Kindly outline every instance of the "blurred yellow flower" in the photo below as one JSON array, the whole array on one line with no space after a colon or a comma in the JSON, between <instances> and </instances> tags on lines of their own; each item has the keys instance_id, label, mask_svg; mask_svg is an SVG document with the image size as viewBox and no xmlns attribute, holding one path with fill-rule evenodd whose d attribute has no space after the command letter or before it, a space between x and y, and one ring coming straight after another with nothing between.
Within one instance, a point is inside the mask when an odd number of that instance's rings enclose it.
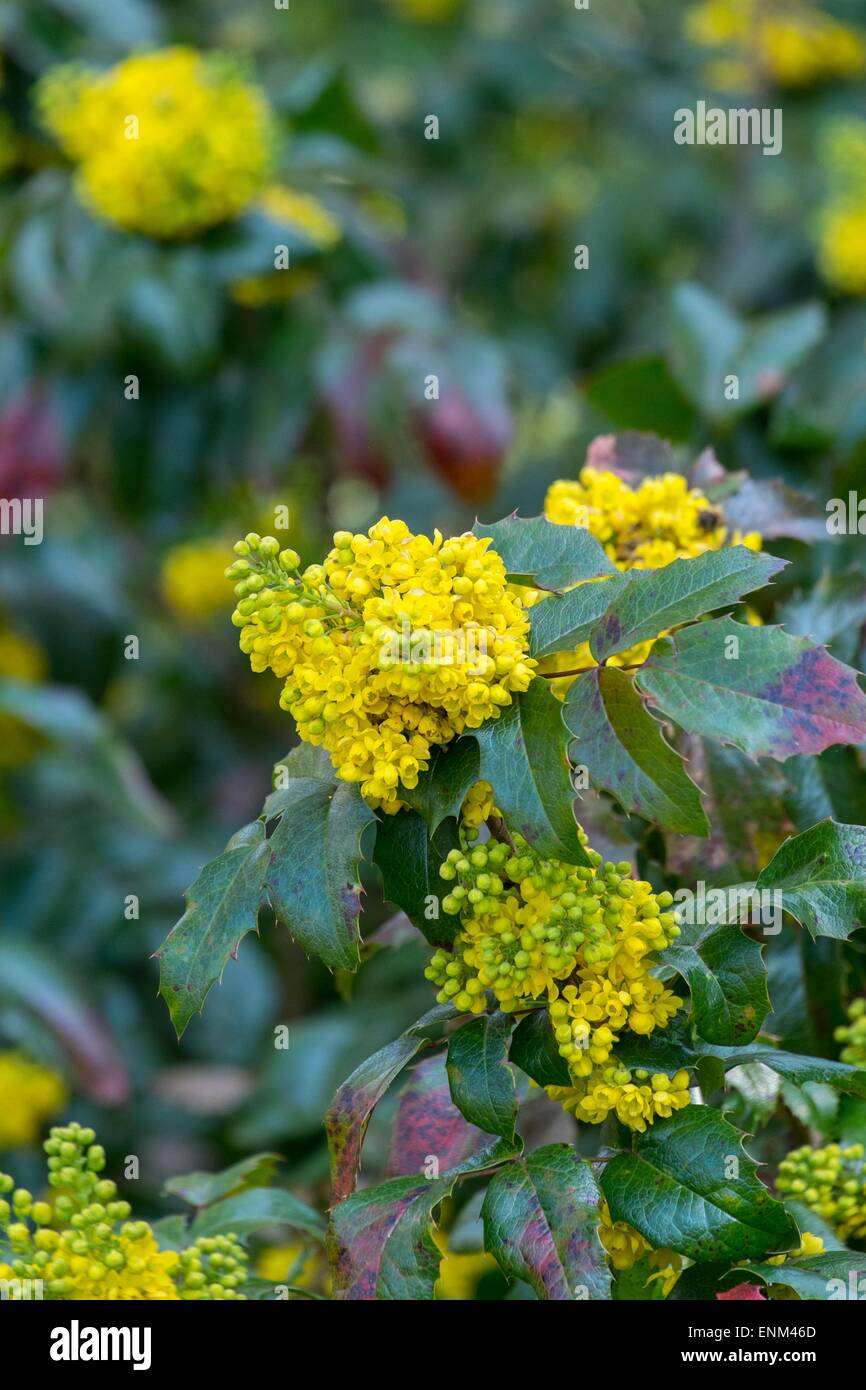
<instances>
[{"instance_id":1,"label":"blurred yellow flower","mask_svg":"<svg viewBox=\"0 0 866 1390\"><path fill-rule=\"evenodd\" d=\"M415 22L432 23L446 21L454 15L462 4L462 0L387 0L388 5L403 17Z\"/></svg>"},{"instance_id":2,"label":"blurred yellow flower","mask_svg":"<svg viewBox=\"0 0 866 1390\"><path fill-rule=\"evenodd\" d=\"M737 65L713 68L718 85L742 87L758 80L770 80L782 87L806 87L826 79L855 77L866 69L866 41L859 31L834 19L806 0L704 0L687 11L685 22L687 36L699 46L730 51L724 62Z\"/></svg>"},{"instance_id":3,"label":"blurred yellow flower","mask_svg":"<svg viewBox=\"0 0 866 1390\"><path fill-rule=\"evenodd\" d=\"M37 1142L43 1125L63 1108L68 1098L65 1084L58 1075L14 1050L0 1052L0 1149L31 1146Z\"/></svg>"},{"instance_id":4,"label":"blurred yellow flower","mask_svg":"<svg viewBox=\"0 0 866 1390\"><path fill-rule=\"evenodd\" d=\"M206 625L218 615L224 614L233 597L233 587L225 577L225 568L231 557L231 545L216 538L179 544L171 548L163 558L161 574L161 589L165 601L178 618L191 625Z\"/></svg>"},{"instance_id":5,"label":"blurred yellow flower","mask_svg":"<svg viewBox=\"0 0 866 1390\"><path fill-rule=\"evenodd\" d=\"M225 54L202 54L184 46L131 56L102 74L67 65L50 70L36 87L36 102L40 119L78 168L77 185L82 201L95 212L126 230L160 238L188 238L240 214L264 187L273 160L274 122L265 96Z\"/></svg>"},{"instance_id":6,"label":"blurred yellow flower","mask_svg":"<svg viewBox=\"0 0 866 1390\"><path fill-rule=\"evenodd\" d=\"M857 295L866 294L866 122L849 116L831 122L824 136L822 153L829 180L829 196L819 214L817 223L819 268L827 283L844 292Z\"/></svg>"},{"instance_id":7,"label":"blurred yellow flower","mask_svg":"<svg viewBox=\"0 0 866 1390\"><path fill-rule=\"evenodd\" d=\"M327 1292L330 1288L327 1261L322 1249L315 1246L306 1246L299 1241L264 1247L257 1256L255 1270L256 1276L277 1283L285 1283L299 1288Z\"/></svg>"},{"instance_id":8,"label":"blurred yellow flower","mask_svg":"<svg viewBox=\"0 0 866 1390\"><path fill-rule=\"evenodd\" d=\"M47 663L44 652L35 642L10 628L0 620L0 677L31 683L39 682L45 679L47 672ZM38 745L38 736L25 724L13 715L0 712L0 768L13 768L27 761L33 754Z\"/></svg>"}]
</instances>

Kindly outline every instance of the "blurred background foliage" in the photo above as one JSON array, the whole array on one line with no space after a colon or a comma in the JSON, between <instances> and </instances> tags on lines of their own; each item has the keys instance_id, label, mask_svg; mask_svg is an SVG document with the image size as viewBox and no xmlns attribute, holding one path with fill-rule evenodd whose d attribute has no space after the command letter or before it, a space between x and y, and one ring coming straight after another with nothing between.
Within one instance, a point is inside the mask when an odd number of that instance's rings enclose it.
<instances>
[{"instance_id":1,"label":"blurred background foliage","mask_svg":"<svg viewBox=\"0 0 866 1390\"><path fill-rule=\"evenodd\" d=\"M866 118L866 4L594 0L581 12L566 0L297 0L288 9L223 0L5 0L0 5L0 297L0 496L45 498L44 543L0 537L0 1052L18 1051L63 1078L54 1091L0 1069L0 1109L27 1087L43 1104L0 1131L24 1183L44 1114L64 1103L118 1154L139 1153L146 1202L172 1172L226 1164L256 1145L276 1146L288 1157L287 1178L316 1196L326 1171L320 1118L338 1081L430 1004L418 944L375 945L357 982L333 979L272 928L249 940L178 1050L148 957L180 913L182 891L238 824L255 816L292 733L267 679L253 677L237 648L223 566L232 540L249 529L274 531L312 561L336 527L362 528L384 513L448 532L514 509L537 515L550 480L576 476L593 436L619 430L654 431L673 443L683 464L711 445L726 468L785 479L823 505L862 480L866 449L866 164L859 121ZM121 230L83 207L68 161L34 114L34 84L62 62L106 69L138 51L178 44L230 54L263 90L275 116L277 195L252 202L236 219L182 240L158 240ZM795 563L775 592L791 623L817 623L843 659L857 659L866 587L857 537L776 546ZM808 973L790 937L767 953L785 1000L778 1027L792 1045L831 1054L840 1005L838 942L819 942ZM673 110L700 100L741 105L745 96L784 111L784 152L673 145ZM835 749L824 761L821 808L862 822L865 795L855 754ZM752 1122L768 1100L744 1084L737 1103ZM741 399L726 403L714 385L730 370L741 376ZM370 927L389 915L370 869ZM803 822L821 800L803 772ZM274 1027L289 1024L290 1049L274 1050ZM275 246L288 247L290 269L274 270ZM429 375L440 378L439 401L424 398ZM644 864L660 867L663 851L649 843ZM576 247L589 247L589 268L575 268ZM798 593L835 571L807 602Z\"/></svg>"}]
</instances>

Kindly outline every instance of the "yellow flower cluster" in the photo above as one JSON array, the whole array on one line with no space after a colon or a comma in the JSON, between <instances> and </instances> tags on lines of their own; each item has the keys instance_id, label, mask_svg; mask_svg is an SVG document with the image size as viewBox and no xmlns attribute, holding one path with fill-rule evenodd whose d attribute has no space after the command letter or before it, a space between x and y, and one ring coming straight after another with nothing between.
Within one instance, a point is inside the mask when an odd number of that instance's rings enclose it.
<instances>
[{"instance_id":1,"label":"yellow flower cluster","mask_svg":"<svg viewBox=\"0 0 866 1390\"><path fill-rule=\"evenodd\" d=\"M162 594L170 609L184 622L194 625L206 624L223 612L232 596L232 586L225 576L226 562L231 553L229 544L217 539L207 539L174 545L164 556L160 576Z\"/></svg>"},{"instance_id":2,"label":"yellow flower cluster","mask_svg":"<svg viewBox=\"0 0 866 1390\"><path fill-rule=\"evenodd\" d=\"M852 117L835 119L828 128L823 141L823 166L828 170L829 196L818 216L818 262L821 272L830 285L846 293L858 295L866 294L866 122Z\"/></svg>"},{"instance_id":3,"label":"yellow flower cluster","mask_svg":"<svg viewBox=\"0 0 866 1390\"><path fill-rule=\"evenodd\" d=\"M667 1297L682 1272L682 1257L674 1251L665 1248L655 1249L640 1233L627 1223L612 1221L608 1203L602 1199L599 1209L600 1217L598 1229L598 1235L609 1257L611 1265L616 1272L628 1271L644 1256L648 1256L647 1265L655 1271L648 1279L648 1284L660 1279L663 1295Z\"/></svg>"},{"instance_id":4,"label":"yellow flower cluster","mask_svg":"<svg viewBox=\"0 0 866 1390\"><path fill-rule=\"evenodd\" d=\"M866 67L866 43L860 31L842 23L805 0L705 0L689 9L686 16L686 33L696 44L725 52L713 72L720 86L746 89L757 81L770 81L782 87L805 87L829 79L857 77Z\"/></svg>"},{"instance_id":5,"label":"yellow flower cluster","mask_svg":"<svg viewBox=\"0 0 866 1390\"><path fill-rule=\"evenodd\" d=\"M45 1144L49 1184L59 1191L52 1203L35 1200L28 1190L14 1187L13 1178L0 1172L0 1225L11 1253L7 1262L0 1262L0 1280L9 1281L11 1299L31 1297L34 1280L47 1300L102 1301L230 1300L246 1298L238 1289L246 1281L246 1255L233 1235L201 1239L183 1251L160 1250L152 1228L144 1221L130 1221L130 1204L117 1198L116 1184L98 1176L106 1164L104 1150L95 1143L94 1131L74 1124L54 1128Z\"/></svg>"},{"instance_id":6,"label":"yellow flower cluster","mask_svg":"<svg viewBox=\"0 0 866 1390\"><path fill-rule=\"evenodd\" d=\"M274 137L273 119L264 94L248 82L233 61L222 54L202 54L184 46L131 56L103 74L66 66L50 70L37 86L37 105L42 122L78 168L78 194L89 209L126 230L158 238L188 238L240 214L264 187L272 161Z\"/></svg>"},{"instance_id":7,"label":"yellow flower cluster","mask_svg":"<svg viewBox=\"0 0 866 1390\"><path fill-rule=\"evenodd\" d=\"M621 570L661 568L680 558L691 558L733 543L760 550L761 540L759 533L730 533L720 508L711 504L699 488L690 488L684 476L672 472L647 478L634 488L610 470L585 466L577 479L553 482L546 495L544 512L553 523L585 528L602 544L609 559ZM587 642L580 644L573 652L556 653L541 664L542 673L597 665ZM645 661L655 638L610 658L609 664L623 666ZM525 600L530 607L546 596L530 589ZM553 682L556 694L563 694L571 680Z\"/></svg>"},{"instance_id":8,"label":"yellow flower cluster","mask_svg":"<svg viewBox=\"0 0 866 1390\"><path fill-rule=\"evenodd\" d=\"M0 1052L0 1150L31 1145L37 1142L42 1125L60 1111L67 1102L67 1092L63 1080L55 1073L15 1051Z\"/></svg>"},{"instance_id":9,"label":"yellow flower cluster","mask_svg":"<svg viewBox=\"0 0 866 1390\"><path fill-rule=\"evenodd\" d=\"M339 531L324 562L299 571L299 557L274 539L251 533L234 547L238 558L226 574L236 582L238 604L232 620L241 630L240 645L257 673L270 668L285 683L280 704L293 714L301 740L327 749L339 778L356 783L370 804L392 814L401 808L400 787L412 788L428 764L432 749L496 717L533 678L535 663L528 658L528 621L519 598L509 593L504 565L487 538L412 535L405 523L383 518L362 535Z\"/></svg>"},{"instance_id":10,"label":"yellow flower cluster","mask_svg":"<svg viewBox=\"0 0 866 1390\"><path fill-rule=\"evenodd\" d=\"M508 844L491 841L471 847L476 817L462 821L465 849L452 849L439 873L452 887L441 903L446 913L460 916L461 928L451 950L436 950L424 974L438 987L437 1000L478 1015L486 1010L488 990L504 1012L517 1011L529 1001L545 1000L561 1057L566 1060L573 1084L546 1088L550 1096L587 1123L601 1123L612 1111L627 1126L639 1130L689 1103L687 1071L672 1077L630 1071L616 1060L614 1051L624 1029L643 1036L665 1027L683 1002L651 974L656 955L679 935L668 894L654 895L650 884L630 879L628 864L603 863L596 851L588 850L592 868L541 859L519 834ZM493 802L482 782L469 793L473 809Z\"/></svg>"},{"instance_id":11,"label":"yellow flower cluster","mask_svg":"<svg viewBox=\"0 0 866 1390\"><path fill-rule=\"evenodd\" d=\"M847 1012L849 1024L836 1029L834 1035L836 1041L846 1044L840 1054L840 1061L859 1067L866 1067L866 998L861 997L854 1000L849 1006Z\"/></svg>"},{"instance_id":12,"label":"yellow flower cluster","mask_svg":"<svg viewBox=\"0 0 866 1390\"><path fill-rule=\"evenodd\" d=\"M841 1240L866 1238L866 1148L861 1142L845 1146L833 1143L821 1148L802 1147L788 1153L779 1166L776 1186L779 1192L799 1200L834 1227Z\"/></svg>"}]
</instances>

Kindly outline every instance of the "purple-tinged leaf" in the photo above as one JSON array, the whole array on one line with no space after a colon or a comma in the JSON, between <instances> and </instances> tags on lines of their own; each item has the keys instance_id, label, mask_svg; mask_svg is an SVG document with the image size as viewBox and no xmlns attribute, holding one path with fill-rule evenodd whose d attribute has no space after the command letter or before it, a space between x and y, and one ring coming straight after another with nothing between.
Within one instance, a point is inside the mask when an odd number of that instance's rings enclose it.
<instances>
[{"instance_id":1,"label":"purple-tinged leaf","mask_svg":"<svg viewBox=\"0 0 866 1390\"><path fill-rule=\"evenodd\" d=\"M452 1101L443 1053L420 1059L400 1095L392 1130L390 1149L386 1172L388 1178L423 1174L434 1158L441 1173L460 1164L488 1141L488 1136L467 1121Z\"/></svg>"},{"instance_id":2,"label":"purple-tinged leaf","mask_svg":"<svg viewBox=\"0 0 866 1390\"><path fill-rule=\"evenodd\" d=\"M791 636L778 627L752 627L722 618L695 625L657 643L635 678L641 691L661 710L689 732L735 745L754 759L767 755L781 762L796 754L818 753L831 745L866 742L866 699L857 682L857 673L803 638Z\"/></svg>"},{"instance_id":3,"label":"purple-tinged leaf","mask_svg":"<svg viewBox=\"0 0 866 1390\"><path fill-rule=\"evenodd\" d=\"M589 1164L567 1145L553 1144L541 1148L501 1170L491 1179L482 1208L486 1249L493 1254L505 1274L529 1282L540 1299L558 1301L609 1300L611 1276L598 1234L600 1192Z\"/></svg>"},{"instance_id":4,"label":"purple-tinged leaf","mask_svg":"<svg viewBox=\"0 0 866 1390\"><path fill-rule=\"evenodd\" d=\"M332 1209L327 1244L337 1299L355 1301L432 1300L442 1254L432 1235L433 1211L453 1190L459 1178L497 1167L515 1157L520 1147L499 1139L432 1181L404 1176L355 1193Z\"/></svg>"}]
</instances>

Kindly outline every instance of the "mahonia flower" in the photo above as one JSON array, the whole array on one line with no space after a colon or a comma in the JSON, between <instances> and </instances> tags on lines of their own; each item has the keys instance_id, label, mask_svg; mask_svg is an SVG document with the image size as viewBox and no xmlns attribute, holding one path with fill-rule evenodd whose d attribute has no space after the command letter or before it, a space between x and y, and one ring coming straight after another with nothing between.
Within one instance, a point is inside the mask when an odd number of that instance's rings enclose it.
<instances>
[{"instance_id":1,"label":"mahonia flower","mask_svg":"<svg viewBox=\"0 0 866 1390\"><path fill-rule=\"evenodd\" d=\"M41 121L76 165L78 194L89 209L126 230L158 238L189 238L240 214L264 188L273 158L274 124L264 93L248 82L234 61L221 54L201 54L186 46L130 56L103 74L68 66L50 70L37 86L36 99Z\"/></svg>"},{"instance_id":2,"label":"mahonia flower","mask_svg":"<svg viewBox=\"0 0 866 1390\"><path fill-rule=\"evenodd\" d=\"M520 597L509 593L504 564L486 539L467 534L446 541L437 530L432 538L412 534L404 523L383 518L363 534L338 531L326 560L300 571L298 554L252 532L234 547L238 558L226 574L236 581L238 604L231 620L241 629L240 644L257 673L269 669L285 682L280 704L293 715L301 740L326 749L339 778L357 784L369 804L392 814L401 808L400 787L413 788L428 765L432 749L498 716L533 679L535 662L528 658L528 622Z\"/></svg>"},{"instance_id":3,"label":"mahonia flower","mask_svg":"<svg viewBox=\"0 0 866 1390\"><path fill-rule=\"evenodd\" d=\"M626 1222L613 1222L607 1201L602 1200L599 1207L600 1218L598 1228L599 1238L608 1255L612 1268L618 1272L627 1271L646 1255L649 1267L656 1271L647 1278L647 1284L660 1280L664 1297L668 1295L682 1272L682 1257L674 1251L664 1248L656 1249L634 1228Z\"/></svg>"},{"instance_id":4,"label":"mahonia flower","mask_svg":"<svg viewBox=\"0 0 866 1390\"><path fill-rule=\"evenodd\" d=\"M58 1191L52 1203L35 1200L27 1189L15 1188L11 1176L0 1173L0 1226L10 1250L10 1259L0 1263L0 1279L8 1282L11 1298L16 1299L16 1282L29 1290L35 1280L46 1300L125 1301L231 1300L246 1298L239 1290L246 1279L246 1255L234 1234L200 1239L183 1251L160 1250L154 1233L148 1222L131 1220L130 1203L117 1199L116 1183L99 1176L105 1165L105 1150L95 1142L94 1131L76 1123L52 1129L45 1143L49 1184Z\"/></svg>"},{"instance_id":5,"label":"mahonia flower","mask_svg":"<svg viewBox=\"0 0 866 1390\"><path fill-rule=\"evenodd\" d=\"M833 1226L841 1240L866 1238L866 1149L861 1142L845 1146L833 1143L820 1148L801 1147L788 1153L779 1166L776 1186L779 1192L797 1199Z\"/></svg>"},{"instance_id":6,"label":"mahonia flower","mask_svg":"<svg viewBox=\"0 0 866 1390\"><path fill-rule=\"evenodd\" d=\"M58 1113L67 1102L67 1090L62 1078L52 1071L29 1059L17 1051L0 1052L0 1149L31 1146L37 1141L43 1124Z\"/></svg>"},{"instance_id":7,"label":"mahonia flower","mask_svg":"<svg viewBox=\"0 0 866 1390\"><path fill-rule=\"evenodd\" d=\"M415 22L428 23L436 23L445 21L451 18L461 6L463 0L387 0L388 4L402 16Z\"/></svg>"},{"instance_id":8,"label":"mahonia flower","mask_svg":"<svg viewBox=\"0 0 866 1390\"><path fill-rule=\"evenodd\" d=\"M829 193L827 201L820 211L817 224L819 269L830 285L846 293L858 295L866 294L866 122L852 117L838 118L829 125L822 142L822 163L828 172Z\"/></svg>"},{"instance_id":9,"label":"mahonia flower","mask_svg":"<svg viewBox=\"0 0 866 1390\"><path fill-rule=\"evenodd\" d=\"M451 949L437 949L424 973L438 988L437 1001L476 1015L486 1011L489 990L502 1011L513 1012L529 1001L545 1001L560 1055L566 1060L573 1083L546 1088L548 1095L587 1123L601 1123L612 1110L628 1127L642 1131L658 1117L666 1117L689 1103L688 1073L682 1070L672 1077L627 1069L617 1061L614 1051L624 1029L643 1036L666 1026L683 1002L651 974L656 955L679 936L669 892L655 895L649 883L631 880L629 864L602 863L602 856L588 848L589 867L541 859L518 833L506 844L494 840L473 846L480 810L496 811L488 784L476 783L467 797L470 816L460 821L465 849L452 849L438 872L451 887L442 902L443 911L460 917L461 927ZM587 834L578 826L579 839L586 848Z\"/></svg>"},{"instance_id":10,"label":"mahonia flower","mask_svg":"<svg viewBox=\"0 0 866 1390\"><path fill-rule=\"evenodd\" d=\"M866 43L861 33L802 0L706 0L687 11L685 22L687 35L700 46L721 50L729 56L720 60L714 70L721 86L748 87L756 81L770 81L782 87L806 87L827 79L857 77L866 67Z\"/></svg>"},{"instance_id":11,"label":"mahonia flower","mask_svg":"<svg viewBox=\"0 0 866 1390\"><path fill-rule=\"evenodd\" d=\"M160 585L164 599L173 612L185 622L195 625L206 624L224 610L232 595L232 586L225 576L226 561L230 553L230 544L216 539L207 539L174 545L164 556L161 568Z\"/></svg>"},{"instance_id":12,"label":"mahonia flower","mask_svg":"<svg viewBox=\"0 0 866 1390\"><path fill-rule=\"evenodd\" d=\"M589 465L582 469L577 480L556 480L547 491L544 510L548 520L558 524L584 527L602 544L610 561L621 570L662 568L677 559L691 558L733 543L760 550L761 538L757 531L746 534L728 531L721 509L710 502L699 488L689 486L683 475L668 473L646 478L634 488L614 472ZM556 653L541 664L542 673L596 666L588 643L582 643L572 652ZM629 666L641 663L648 657L654 638L609 658L609 665ZM524 601L529 608L548 596L534 590L524 591ZM556 694L563 695L572 681L565 678L551 683ZM596 440L596 454L606 444L606 438Z\"/></svg>"},{"instance_id":13,"label":"mahonia flower","mask_svg":"<svg viewBox=\"0 0 866 1390\"><path fill-rule=\"evenodd\" d=\"M859 1067L866 1067L866 998L861 997L852 1001L847 1010L849 1025L838 1027L834 1033L835 1040L846 1044L840 1054L840 1061Z\"/></svg>"},{"instance_id":14,"label":"mahonia flower","mask_svg":"<svg viewBox=\"0 0 866 1390\"><path fill-rule=\"evenodd\" d=\"M27 637L11 628L0 617L0 677L31 683L39 683L45 679L47 672L47 660L41 647ZM30 759L39 745L39 737L29 726L12 714L0 713L0 769L16 767Z\"/></svg>"}]
</instances>

